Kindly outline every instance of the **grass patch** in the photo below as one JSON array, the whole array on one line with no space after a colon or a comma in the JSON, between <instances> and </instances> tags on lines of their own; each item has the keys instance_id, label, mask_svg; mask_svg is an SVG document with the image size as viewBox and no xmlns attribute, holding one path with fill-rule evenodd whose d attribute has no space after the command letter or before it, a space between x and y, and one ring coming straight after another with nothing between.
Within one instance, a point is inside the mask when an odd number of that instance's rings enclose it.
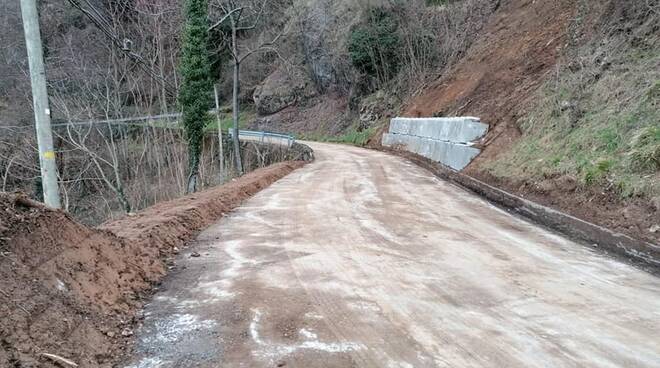
<instances>
[{"instance_id":1,"label":"grass patch","mask_svg":"<svg viewBox=\"0 0 660 368\"><path fill-rule=\"evenodd\" d=\"M660 126L650 126L640 130L632 139L632 148L628 153L632 168L639 172L645 172L660 171Z\"/></svg>"},{"instance_id":2,"label":"grass patch","mask_svg":"<svg viewBox=\"0 0 660 368\"><path fill-rule=\"evenodd\" d=\"M246 129L249 124L256 119L256 112L251 109L246 109L243 111L241 111L239 119L239 129ZM231 112L227 113L220 113L220 124L224 132L232 128L233 128L233 120L232 113ZM205 125L205 131L217 131L218 125L216 115L210 112L207 117L207 122Z\"/></svg>"},{"instance_id":3,"label":"grass patch","mask_svg":"<svg viewBox=\"0 0 660 368\"><path fill-rule=\"evenodd\" d=\"M375 128L371 127L360 131L354 128L352 128L340 135L332 136L316 133L303 134L298 138L305 140L324 142L348 144L359 146L365 146L368 141L375 133Z\"/></svg>"},{"instance_id":4,"label":"grass patch","mask_svg":"<svg viewBox=\"0 0 660 368\"><path fill-rule=\"evenodd\" d=\"M557 79L550 80L541 88L536 105L519 123L523 134L521 138L512 148L483 167L493 175L507 178L541 180L550 177L569 175L579 179L583 186L604 189L613 189L623 198L634 196L649 198L660 198L660 53L656 47L654 52L625 49L611 52L611 67L604 69L596 63L575 71L565 68Z\"/></svg>"}]
</instances>

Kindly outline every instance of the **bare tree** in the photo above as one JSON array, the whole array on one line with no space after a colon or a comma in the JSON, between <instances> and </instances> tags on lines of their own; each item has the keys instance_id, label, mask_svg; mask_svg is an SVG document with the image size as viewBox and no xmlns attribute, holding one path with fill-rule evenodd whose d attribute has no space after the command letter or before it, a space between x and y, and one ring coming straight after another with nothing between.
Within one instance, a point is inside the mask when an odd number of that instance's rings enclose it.
<instances>
[{"instance_id":1,"label":"bare tree","mask_svg":"<svg viewBox=\"0 0 660 368\"><path fill-rule=\"evenodd\" d=\"M66 135L58 135L59 139L64 139L76 150L82 152L89 162L79 172L79 176L93 166L97 175L114 193L124 212L129 213L132 207L126 195L121 172L123 163L120 159L120 151L115 139L115 134L110 123L106 123L102 126L97 124L81 125L66 125ZM115 86L114 74L112 68L108 68L107 77L103 82L85 84L81 86L85 91L85 97L79 98L68 97L68 104L64 102L67 98L57 91L53 97L54 106L65 115L67 121L72 122L77 114L71 111L70 105L77 105L76 110L91 115L94 110L102 110L107 120L116 113L122 111Z\"/></svg>"},{"instance_id":2,"label":"bare tree","mask_svg":"<svg viewBox=\"0 0 660 368\"><path fill-rule=\"evenodd\" d=\"M220 115L220 109L217 84L214 84L214 97L216 112L216 117L218 128L219 157L219 163L220 175L222 181L225 175L224 160L224 153L223 144L222 129Z\"/></svg>"},{"instance_id":3,"label":"bare tree","mask_svg":"<svg viewBox=\"0 0 660 368\"><path fill-rule=\"evenodd\" d=\"M234 151L234 157L236 169L239 175L243 174L243 165L241 161L239 134L240 107L239 103L240 81L240 68L243 61L255 53L266 52L277 53L276 44L285 31L284 27L269 40L260 42L254 47L247 46L243 47L239 44L241 36L257 28L261 22L265 9L269 4L269 0L263 0L259 3L247 0L243 1L225 0L212 4L219 9L222 15L221 19L209 27L209 31L226 24L230 27L227 32L223 32L224 40L223 45L231 55L233 70L232 106L233 128L232 136Z\"/></svg>"},{"instance_id":4,"label":"bare tree","mask_svg":"<svg viewBox=\"0 0 660 368\"><path fill-rule=\"evenodd\" d=\"M117 151L117 146L113 137L111 125L107 124L109 133L103 132L98 126L94 127L107 149L106 152L110 155L108 160L100 154L97 149L90 148L87 144L87 139L92 131L92 125L81 127L67 126L67 133L70 143L87 155L95 167L97 173L103 181L115 194L122 207L123 211L127 213L131 212L131 205L125 193ZM111 175L106 174L105 166L111 170Z\"/></svg>"}]
</instances>

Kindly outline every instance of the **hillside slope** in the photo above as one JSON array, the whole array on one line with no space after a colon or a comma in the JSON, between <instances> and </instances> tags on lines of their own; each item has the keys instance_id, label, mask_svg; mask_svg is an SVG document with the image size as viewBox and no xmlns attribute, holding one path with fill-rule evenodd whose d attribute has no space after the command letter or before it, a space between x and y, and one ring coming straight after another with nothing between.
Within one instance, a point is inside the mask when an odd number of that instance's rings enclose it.
<instances>
[{"instance_id":1,"label":"hillside slope","mask_svg":"<svg viewBox=\"0 0 660 368\"><path fill-rule=\"evenodd\" d=\"M660 165L660 126L658 112L659 55L657 2L624 2L608 1L594 2L513 0L503 3L467 54L453 68L408 101L403 110L403 116L436 116L473 115L490 124L490 131L481 143L483 151L464 172L515 193L568 212L576 216L651 242L660 241Z\"/></svg>"},{"instance_id":2,"label":"hillside slope","mask_svg":"<svg viewBox=\"0 0 660 368\"><path fill-rule=\"evenodd\" d=\"M500 148L508 145L520 135L515 123L523 107L555 65L566 42L566 29L575 12L575 2L568 0L538 2L521 0L507 2L501 6L465 57L443 76L410 101L404 109L403 116L435 116L476 115L491 126L483 153L474 164L492 158Z\"/></svg>"}]
</instances>

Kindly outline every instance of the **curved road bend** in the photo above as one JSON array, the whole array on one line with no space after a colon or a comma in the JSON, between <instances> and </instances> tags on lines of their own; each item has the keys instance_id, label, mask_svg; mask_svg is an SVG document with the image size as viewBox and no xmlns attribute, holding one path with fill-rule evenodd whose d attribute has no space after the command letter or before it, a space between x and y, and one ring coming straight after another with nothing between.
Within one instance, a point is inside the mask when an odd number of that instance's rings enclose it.
<instances>
[{"instance_id":1,"label":"curved road bend","mask_svg":"<svg viewBox=\"0 0 660 368\"><path fill-rule=\"evenodd\" d=\"M264 190L200 235L195 245L179 258L178 266L146 309L144 326L138 331L136 352L127 365L134 367L495 367L660 367L660 283L659 279L515 217L397 157L358 148L314 143L317 161L298 170ZM193 249L202 256L191 257Z\"/></svg>"}]
</instances>

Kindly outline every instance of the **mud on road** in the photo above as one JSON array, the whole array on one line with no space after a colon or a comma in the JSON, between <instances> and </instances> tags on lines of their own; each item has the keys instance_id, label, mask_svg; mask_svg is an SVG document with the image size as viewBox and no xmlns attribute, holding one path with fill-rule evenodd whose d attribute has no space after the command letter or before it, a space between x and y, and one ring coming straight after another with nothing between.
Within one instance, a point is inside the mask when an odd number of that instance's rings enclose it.
<instances>
[{"instance_id":1,"label":"mud on road","mask_svg":"<svg viewBox=\"0 0 660 368\"><path fill-rule=\"evenodd\" d=\"M660 365L660 279L513 216L403 160L385 153L325 144L313 144L317 161L297 170L266 189L201 234L194 245L181 256L159 292L145 310L144 326L140 329L134 355L125 364L129 367L656 367Z\"/></svg>"}]
</instances>

